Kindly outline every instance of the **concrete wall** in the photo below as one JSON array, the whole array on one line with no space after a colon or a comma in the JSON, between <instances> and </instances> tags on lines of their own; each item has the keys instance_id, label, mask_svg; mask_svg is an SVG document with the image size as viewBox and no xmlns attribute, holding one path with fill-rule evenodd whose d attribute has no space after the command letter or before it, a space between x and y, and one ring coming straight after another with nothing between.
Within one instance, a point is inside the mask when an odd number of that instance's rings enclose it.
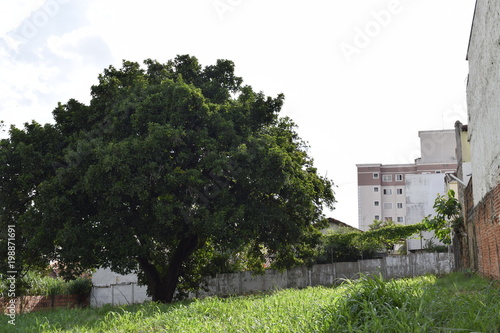
<instances>
[{"instance_id":1,"label":"concrete wall","mask_svg":"<svg viewBox=\"0 0 500 333\"><path fill-rule=\"evenodd\" d=\"M147 294L147 288L144 286L139 286L138 283L137 275L135 274L122 275L114 272L107 268L98 270L93 274L92 279L93 286L90 299L90 306L102 306L106 304L120 305L125 304L143 303L144 301L152 299Z\"/></svg>"},{"instance_id":2,"label":"concrete wall","mask_svg":"<svg viewBox=\"0 0 500 333\"><path fill-rule=\"evenodd\" d=\"M266 274L253 276L250 272L245 272L229 274L220 274L216 277L207 279L207 290L191 294L190 297L196 297L237 295L289 288L304 288L308 286L331 285L343 279L354 279L359 278L361 274L381 274L386 278L393 278L410 277L429 273L436 274L443 274L450 273L454 268L454 258L452 254L444 253L419 253L406 256L391 256L381 259L363 260L356 262L343 262L319 265L315 265L310 268L304 267L297 267L282 272L274 270L266 270ZM140 303L151 299L145 295L145 287L137 286L137 280L132 274L124 276L114 273L107 269L100 269L92 277L94 285L91 296L91 306L101 306L105 304L119 305L124 304Z\"/></svg>"},{"instance_id":3,"label":"concrete wall","mask_svg":"<svg viewBox=\"0 0 500 333\"><path fill-rule=\"evenodd\" d=\"M474 180L473 197L476 206L487 194L500 183L500 175L498 171L500 167L500 110L500 93L498 88L500 84L500 45L499 41L500 31L500 22L499 18L500 6L500 1L477 0L471 33L471 37L467 57L469 65L469 72L467 90L467 99L469 118L468 131L471 151L472 169L472 176Z\"/></svg>"}]
</instances>

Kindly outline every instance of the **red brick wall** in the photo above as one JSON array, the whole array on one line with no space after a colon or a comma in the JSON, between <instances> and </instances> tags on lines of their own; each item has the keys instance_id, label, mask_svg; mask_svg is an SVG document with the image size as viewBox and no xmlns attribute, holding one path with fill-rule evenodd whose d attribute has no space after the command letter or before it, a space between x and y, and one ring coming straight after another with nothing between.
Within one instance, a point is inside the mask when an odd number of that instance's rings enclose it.
<instances>
[{"instance_id":1,"label":"red brick wall","mask_svg":"<svg viewBox=\"0 0 500 333\"><path fill-rule=\"evenodd\" d=\"M477 241L478 267L479 272L489 277L500 278L500 221L499 217L500 213L500 184L483 198L483 200L474 207L473 214L473 224L474 222Z\"/></svg>"},{"instance_id":2,"label":"red brick wall","mask_svg":"<svg viewBox=\"0 0 500 333\"><path fill-rule=\"evenodd\" d=\"M87 299L83 304L79 304L78 295L55 295L53 296L27 296L19 297L15 299L15 312L18 313L32 312L37 311L51 309L66 307L70 307L85 306L89 304ZM0 298L0 313L8 313L9 311L8 307L10 299L6 298Z\"/></svg>"}]
</instances>

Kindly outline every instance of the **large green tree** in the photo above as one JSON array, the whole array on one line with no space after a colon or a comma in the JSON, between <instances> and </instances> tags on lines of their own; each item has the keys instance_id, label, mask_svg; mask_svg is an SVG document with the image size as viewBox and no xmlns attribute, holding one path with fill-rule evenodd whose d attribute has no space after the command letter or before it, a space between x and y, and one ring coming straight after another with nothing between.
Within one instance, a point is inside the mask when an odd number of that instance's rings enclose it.
<instances>
[{"instance_id":1,"label":"large green tree","mask_svg":"<svg viewBox=\"0 0 500 333\"><path fill-rule=\"evenodd\" d=\"M165 64L148 59L143 68L137 63L124 61L121 69L110 67L99 77L99 83L91 88L92 98L88 106L72 99L54 109L55 125L26 124L24 129L11 128L10 137L1 142L1 176L2 224L17 224L17 241L26 255L23 260L39 263L57 259L66 274L77 274L88 268L107 267L121 273L137 271L155 301L172 302L175 291L191 285L209 264L210 253L214 251L247 249L251 258L262 260L262 249L272 256L276 265L282 267L294 264L317 243L318 237L316 226L322 219L323 206L331 207L335 201L331 182L318 174L307 152L307 147L297 134L292 120L278 116L284 100L283 94L272 98L256 92L235 75L233 62L219 59L215 65L202 67L194 56L182 55Z\"/></svg>"},{"instance_id":2,"label":"large green tree","mask_svg":"<svg viewBox=\"0 0 500 333\"><path fill-rule=\"evenodd\" d=\"M55 225L44 219L39 218L39 213L34 205L35 198L39 196L39 185L55 176L54 162L61 161L62 151L65 141L60 132L50 125L42 126L36 123L26 124L23 130L11 128L9 139L0 140L0 259L0 268L2 272L17 272L19 276L31 269L41 269L46 268L50 259L55 257L55 249L52 237ZM17 296L22 292L21 280L17 278Z\"/></svg>"}]
</instances>

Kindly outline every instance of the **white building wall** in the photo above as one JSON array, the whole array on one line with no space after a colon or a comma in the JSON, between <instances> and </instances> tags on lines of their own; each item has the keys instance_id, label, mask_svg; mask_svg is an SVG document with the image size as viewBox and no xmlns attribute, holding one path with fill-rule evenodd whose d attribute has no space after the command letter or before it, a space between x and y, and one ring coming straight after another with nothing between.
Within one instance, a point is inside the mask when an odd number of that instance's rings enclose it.
<instances>
[{"instance_id":1,"label":"white building wall","mask_svg":"<svg viewBox=\"0 0 500 333\"><path fill-rule=\"evenodd\" d=\"M462 166L463 179L460 179L467 185L472 175L472 163L470 162L464 162L463 161Z\"/></svg>"},{"instance_id":2,"label":"white building wall","mask_svg":"<svg viewBox=\"0 0 500 333\"><path fill-rule=\"evenodd\" d=\"M412 175L407 175L405 188L406 194L406 220L405 224L409 225L421 222L427 215L435 215L433 205L438 194L443 195L445 191L445 187L444 174L416 174ZM433 233L425 232L424 231L422 239L408 239L408 250L418 250L424 247L427 240L433 238ZM443 244L436 240L432 240L434 244Z\"/></svg>"},{"instance_id":3,"label":"white building wall","mask_svg":"<svg viewBox=\"0 0 500 333\"><path fill-rule=\"evenodd\" d=\"M433 131L420 131L419 133L421 148L421 158L419 163L448 163L453 164L457 162L455 153L456 141L455 130L437 130Z\"/></svg>"},{"instance_id":4,"label":"white building wall","mask_svg":"<svg viewBox=\"0 0 500 333\"><path fill-rule=\"evenodd\" d=\"M378 220L385 220L390 216L394 222L398 222L398 217L402 218L404 223L406 219L405 217L406 213L405 207L406 203L404 188L403 184L396 186L377 186L379 188L379 192L374 192L373 188L376 186L358 186L358 194L359 229L365 231L369 230L369 225L371 225L378 215ZM403 194L397 194L397 189L403 189ZM379 206L375 206L374 201L379 201ZM390 194L384 194L384 190L390 191ZM402 208L398 208L398 203L402 204ZM390 204L391 208L387 208L386 204Z\"/></svg>"},{"instance_id":5,"label":"white building wall","mask_svg":"<svg viewBox=\"0 0 500 333\"><path fill-rule=\"evenodd\" d=\"M500 1L477 0L476 8L467 58L469 63L469 73L467 89L467 98L469 117L469 135L471 151L474 204L477 205L491 189L500 182L500 151L499 147L500 141L500 46L499 42L500 30L500 24L498 24L500 8Z\"/></svg>"},{"instance_id":6,"label":"white building wall","mask_svg":"<svg viewBox=\"0 0 500 333\"><path fill-rule=\"evenodd\" d=\"M359 200L358 204L359 208L359 229L365 231L369 229L369 225L373 223L375 216L379 215L382 219L382 209L383 205L381 197L381 188L379 185L379 192L377 193L372 189L376 186L358 186L358 196ZM379 201L379 206L375 206L374 201Z\"/></svg>"},{"instance_id":7,"label":"white building wall","mask_svg":"<svg viewBox=\"0 0 500 333\"><path fill-rule=\"evenodd\" d=\"M382 193L381 197L382 201L382 211L383 213L381 219L384 220L389 217L394 221L395 221L396 209L395 198L396 188L393 186L382 186ZM389 194L384 194L384 191L388 191Z\"/></svg>"},{"instance_id":8,"label":"white building wall","mask_svg":"<svg viewBox=\"0 0 500 333\"><path fill-rule=\"evenodd\" d=\"M402 223L404 222L406 213L405 208L405 196L403 190L403 194L398 194L397 190L401 188L402 189L404 188L403 184L396 186L383 186L382 191L383 213L381 219L382 220L392 219L392 221ZM384 204L390 204L393 208L383 208L387 205ZM390 194L384 194L384 189L390 191ZM398 217L403 218L402 222L398 221ZM397 207L399 203L403 207Z\"/></svg>"}]
</instances>

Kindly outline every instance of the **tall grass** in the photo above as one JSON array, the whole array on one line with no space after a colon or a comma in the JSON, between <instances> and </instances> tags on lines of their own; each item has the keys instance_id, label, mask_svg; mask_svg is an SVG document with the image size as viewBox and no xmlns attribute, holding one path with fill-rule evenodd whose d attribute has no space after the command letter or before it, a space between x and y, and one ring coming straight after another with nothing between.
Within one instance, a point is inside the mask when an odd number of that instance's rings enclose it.
<instances>
[{"instance_id":1,"label":"tall grass","mask_svg":"<svg viewBox=\"0 0 500 333\"><path fill-rule=\"evenodd\" d=\"M6 320L0 321L0 332L225 332L421 332L500 332L500 289L489 281L476 276L468 277L462 274L452 274L442 278L432 276L386 281L379 277L365 277L357 281L347 281L336 288L317 287L300 290L284 290L269 294L227 298L212 298L174 303L170 305L151 303L140 305L86 309L69 309L19 315L15 327L6 325Z\"/></svg>"},{"instance_id":2,"label":"tall grass","mask_svg":"<svg viewBox=\"0 0 500 333\"><path fill-rule=\"evenodd\" d=\"M440 279L432 276L386 281L379 277L365 277L358 281L349 283L345 286L344 297L339 300L336 305L331 307L326 315L325 331L334 332L452 332L460 331L467 332L477 331L482 332L500 332L500 290L488 281L478 276L470 277L456 273Z\"/></svg>"},{"instance_id":3,"label":"tall grass","mask_svg":"<svg viewBox=\"0 0 500 333\"><path fill-rule=\"evenodd\" d=\"M17 286L16 294L26 296L45 296L52 295L75 294L82 295L89 294L91 289L91 280L84 278L79 278L68 282L63 280L62 278L56 278L45 275L39 272L33 272L29 271L20 280L16 282L16 288ZM5 279L0 279L0 295L6 295L9 288L8 281Z\"/></svg>"}]
</instances>

